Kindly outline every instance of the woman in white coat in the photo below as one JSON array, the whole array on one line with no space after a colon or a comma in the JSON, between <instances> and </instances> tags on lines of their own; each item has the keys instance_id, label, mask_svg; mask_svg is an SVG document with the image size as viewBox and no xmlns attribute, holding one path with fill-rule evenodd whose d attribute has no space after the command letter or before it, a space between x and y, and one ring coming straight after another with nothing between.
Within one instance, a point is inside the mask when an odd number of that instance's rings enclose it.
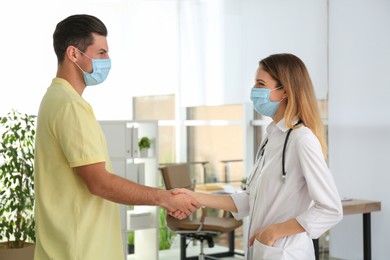
<instances>
[{"instance_id":1,"label":"woman in white coat","mask_svg":"<svg viewBox=\"0 0 390 260\"><path fill-rule=\"evenodd\" d=\"M236 219L240 219L249 215L249 222L248 247L246 253L246 259L252 259L315 260L315 254L312 239L320 236L342 219L342 207L339 195L332 176L327 166L326 160L327 150L324 129L319 113L317 102L311 80L304 63L297 57L291 54L274 54L260 61L255 80L255 84L251 91L251 98L255 110L262 115L272 117L273 121L266 128L266 136L260 146L252 172L248 179L246 191L226 196L192 192L182 189L174 191L178 193L187 193L195 197L202 205L231 211Z\"/></svg>"}]
</instances>

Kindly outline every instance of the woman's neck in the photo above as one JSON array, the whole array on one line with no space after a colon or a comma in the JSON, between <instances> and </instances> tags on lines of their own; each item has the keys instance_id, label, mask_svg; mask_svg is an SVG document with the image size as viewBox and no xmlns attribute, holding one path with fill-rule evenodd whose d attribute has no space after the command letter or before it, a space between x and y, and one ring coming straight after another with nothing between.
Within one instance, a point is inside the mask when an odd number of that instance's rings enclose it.
<instances>
[{"instance_id":1,"label":"woman's neck","mask_svg":"<svg viewBox=\"0 0 390 260\"><path fill-rule=\"evenodd\" d=\"M278 109L275 114L272 118L275 123L277 123L284 118L284 116L286 108L286 102L284 99L280 104Z\"/></svg>"}]
</instances>

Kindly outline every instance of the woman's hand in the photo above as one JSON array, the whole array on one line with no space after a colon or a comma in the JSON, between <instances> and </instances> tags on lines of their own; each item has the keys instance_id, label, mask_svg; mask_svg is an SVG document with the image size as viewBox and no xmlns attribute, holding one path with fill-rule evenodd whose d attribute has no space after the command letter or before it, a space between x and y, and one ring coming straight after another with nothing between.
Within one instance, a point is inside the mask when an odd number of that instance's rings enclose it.
<instances>
[{"instance_id":1,"label":"woman's hand","mask_svg":"<svg viewBox=\"0 0 390 260\"><path fill-rule=\"evenodd\" d=\"M250 238L249 242L250 246L252 246L254 242L255 239L259 241L261 243L268 246L273 246L276 240L280 239L280 238L289 236L297 234L305 231L303 227L298 223L296 219L290 219L290 220L280 223L271 225L255 232L253 236L251 237Z\"/></svg>"},{"instance_id":2,"label":"woman's hand","mask_svg":"<svg viewBox=\"0 0 390 260\"><path fill-rule=\"evenodd\" d=\"M259 241L261 243L268 246L273 246L276 240L274 229L274 226L272 225L265 228L255 232L250 238L249 241L249 245L252 246L255 240L255 239Z\"/></svg>"},{"instance_id":3,"label":"woman's hand","mask_svg":"<svg viewBox=\"0 0 390 260\"><path fill-rule=\"evenodd\" d=\"M221 209L227 211L237 212L237 209L235 204L231 196L227 195L212 194L201 192L195 192L187 189L181 188L177 188L169 191L172 193L170 194L175 195L186 194L198 201L201 206L203 206L211 208Z\"/></svg>"}]
</instances>

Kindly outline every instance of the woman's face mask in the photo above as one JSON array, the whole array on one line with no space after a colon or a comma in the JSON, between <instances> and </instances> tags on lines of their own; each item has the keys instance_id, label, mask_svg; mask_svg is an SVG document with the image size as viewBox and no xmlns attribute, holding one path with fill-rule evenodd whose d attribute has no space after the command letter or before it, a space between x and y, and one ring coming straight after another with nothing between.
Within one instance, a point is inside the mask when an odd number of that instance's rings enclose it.
<instances>
[{"instance_id":1,"label":"woman's face mask","mask_svg":"<svg viewBox=\"0 0 390 260\"><path fill-rule=\"evenodd\" d=\"M266 116L273 117L278 109L279 105L280 105L280 101L276 102L270 101L270 92L281 88L283 87L278 87L273 89L265 88L252 88L250 98L253 104L255 110L260 114Z\"/></svg>"}]
</instances>

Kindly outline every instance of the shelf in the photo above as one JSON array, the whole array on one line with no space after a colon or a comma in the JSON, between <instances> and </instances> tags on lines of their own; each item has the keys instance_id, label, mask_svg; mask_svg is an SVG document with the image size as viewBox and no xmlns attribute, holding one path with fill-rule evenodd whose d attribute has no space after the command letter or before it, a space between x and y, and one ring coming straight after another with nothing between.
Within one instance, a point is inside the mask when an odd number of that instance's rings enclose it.
<instances>
[{"instance_id":1,"label":"shelf","mask_svg":"<svg viewBox=\"0 0 390 260\"><path fill-rule=\"evenodd\" d=\"M151 212L149 211L144 211L128 210L127 213L127 219L126 217L127 223L127 231L132 231L145 229L156 228L154 223L153 222L153 217Z\"/></svg>"},{"instance_id":2,"label":"shelf","mask_svg":"<svg viewBox=\"0 0 390 260\"><path fill-rule=\"evenodd\" d=\"M156 151L158 151L158 126L157 121L122 121L110 120L108 121L100 121L102 129L105 135L112 166L114 173L133 182L151 187L157 187L158 160ZM121 224L122 240L124 252L124 259L127 259L127 240L129 232L135 232L135 258L153 260L158 259L159 240L158 219L158 207L154 206L134 206L134 210L128 210L128 205L121 205ZM153 146L149 149L149 153L141 158L138 144L140 136L146 136L153 140Z\"/></svg>"}]
</instances>

